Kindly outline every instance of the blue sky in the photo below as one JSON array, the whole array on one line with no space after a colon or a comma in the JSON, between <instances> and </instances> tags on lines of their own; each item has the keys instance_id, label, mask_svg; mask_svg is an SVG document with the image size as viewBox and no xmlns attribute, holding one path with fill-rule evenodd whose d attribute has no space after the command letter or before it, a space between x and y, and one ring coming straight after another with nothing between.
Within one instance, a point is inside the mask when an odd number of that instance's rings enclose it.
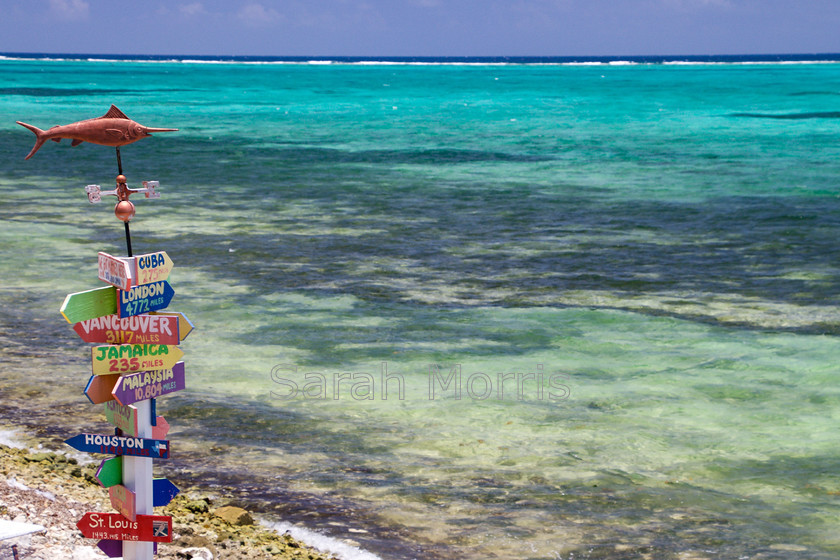
<instances>
[{"instance_id":1,"label":"blue sky","mask_svg":"<svg viewBox=\"0 0 840 560\"><path fill-rule=\"evenodd\" d=\"M313 56L379 56L608 55L801 53L840 52L840 0L226 0L0 0L0 52Z\"/></svg>"}]
</instances>

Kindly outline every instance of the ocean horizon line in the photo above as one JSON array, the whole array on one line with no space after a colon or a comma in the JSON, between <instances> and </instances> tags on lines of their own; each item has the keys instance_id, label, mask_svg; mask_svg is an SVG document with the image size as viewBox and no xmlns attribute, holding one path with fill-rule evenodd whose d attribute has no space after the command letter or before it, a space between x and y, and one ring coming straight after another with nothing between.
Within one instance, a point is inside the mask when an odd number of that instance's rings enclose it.
<instances>
[{"instance_id":1,"label":"ocean horizon line","mask_svg":"<svg viewBox=\"0 0 840 560\"><path fill-rule=\"evenodd\" d=\"M16 60L27 61L60 61L193 63L266 64L327 64L386 65L390 64L409 65L645 65L668 64L795 64L840 63L840 53L787 53L765 54L705 54L565 56L508 56L502 55L470 56L347 56L313 55L309 56L231 55L159 54L79 53L21 52L0 52L0 61Z\"/></svg>"}]
</instances>

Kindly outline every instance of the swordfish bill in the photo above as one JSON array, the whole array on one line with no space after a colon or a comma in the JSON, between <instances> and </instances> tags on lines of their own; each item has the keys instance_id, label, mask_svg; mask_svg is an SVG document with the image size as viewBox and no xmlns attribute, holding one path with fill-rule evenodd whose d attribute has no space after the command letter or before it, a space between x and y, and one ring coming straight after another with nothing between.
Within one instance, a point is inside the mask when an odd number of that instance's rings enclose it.
<instances>
[{"instance_id":1,"label":"swordfish bill","mask_svg":"<svg viewBox=\"0 0 840 560\"><path fill-rule=\"evenodd\" d=\"M109 111L101 117L86 120L60 126L55 126L45 131L26 123L15 121L20 125L32 131L36 136L36 144L25 159L31 158L48 139L59 143L61 139L72 139L72 146L76 146L84 142L108 146L118 147L132 143L151 135L151 133L175 131L179 129L167 128L153 128L144 126L130 119L119 109L112 104Z\"/></svg>"}]
</instances>

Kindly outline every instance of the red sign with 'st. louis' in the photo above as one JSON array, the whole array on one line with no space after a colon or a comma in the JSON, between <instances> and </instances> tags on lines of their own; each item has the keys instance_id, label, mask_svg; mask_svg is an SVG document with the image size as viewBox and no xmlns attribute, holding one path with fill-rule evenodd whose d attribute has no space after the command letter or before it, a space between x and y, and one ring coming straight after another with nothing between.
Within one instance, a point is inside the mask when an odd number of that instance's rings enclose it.
<instances>
[{"instance_id":1,"label":"red sign with 'st. louis'","mask_svg":"<svg viewBox=\"0 0 840 560\"><path fill-rule=\"evenodd\" d=\"M171 516L147 515L137 515L136 520L132 521L118 513L108 513L88 512L77 523L77 527L86 538L131 541L160 542L172 542L172 520Z\"/></svg>"}]
</instances>

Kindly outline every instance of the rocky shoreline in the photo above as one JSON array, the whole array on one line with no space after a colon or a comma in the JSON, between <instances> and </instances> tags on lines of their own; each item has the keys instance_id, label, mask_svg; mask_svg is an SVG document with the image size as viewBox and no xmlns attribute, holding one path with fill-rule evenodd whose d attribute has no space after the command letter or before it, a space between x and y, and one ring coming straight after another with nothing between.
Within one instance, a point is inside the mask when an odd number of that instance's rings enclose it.
<instances>
[{"instance_id":1,"label":"rocky shoreline","mask_svg":"<svg viewBox=\"0 0 840 560\"><path fill-rule=\"evenodd\" d=\"M11 545L15 544L20 560L52 560L59 558L86 560L106 558L96 547L96 541L83 538L75 523L88 511L112 512L107 492L95 479L96 464L81 465L73 458L60 453L0 445L0 519L44 526L46 531L0 542L0 559L12 558ZM210 560L221 558L228 560L264 559L279 560L335 560L335 556L320 552L294 539L288 534L280 534L262 525L248 511L222 500L183 487L180 494L166 507L156 509L155 514L173 516L173 538L172 543L160 543L156 558L167 560L199 559Z\"/></svg>"}]
</instances>

